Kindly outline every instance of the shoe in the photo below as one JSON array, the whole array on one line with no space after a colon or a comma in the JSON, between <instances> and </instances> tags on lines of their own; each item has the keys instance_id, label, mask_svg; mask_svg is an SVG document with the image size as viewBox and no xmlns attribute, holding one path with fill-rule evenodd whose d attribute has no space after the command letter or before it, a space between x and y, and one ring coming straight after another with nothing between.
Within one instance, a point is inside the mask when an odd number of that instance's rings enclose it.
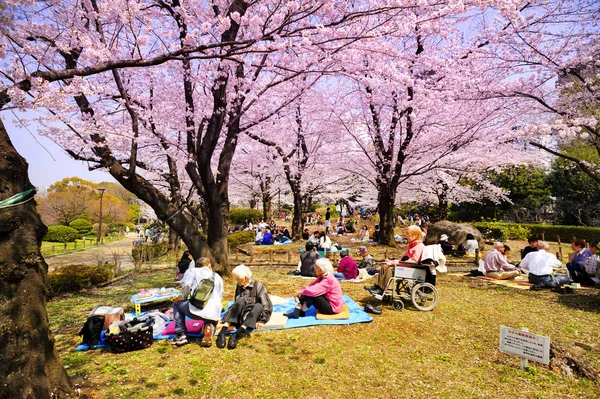
<instances>
[{"instance_id":1,"label":"shoe","mask_svg":"<svg viewBox=\"0 0 600 399\"><path fill-rule=\"evenodd\" d=\"M575 290L571 287L567 287L569 286L565 287L564 288L566 293L568 294L572 294L574 291Z\"/></svg>"},{"instance_id":2,"label":"shoe","mask_svg":"<svg viewBox=\"0 0 600 399\"><path fill-rule=\"evenodd\" d=\"M294 312L284 314L284 316L288 317L290 319L298 319L300 316L301 310L297 308L292 311Z\"/></svg>"},{"instance_id":3,"label":"shoe","mask_svg":"<svg viewBox=\"0 0 600 399\"><path fill-rule=\"evenodd\" d=\"M212 346L212 336L214 331L214 327L210 324L206 325L205 324L203 335L203 337L201 341L200 346L205 347L207 348Z\"/></svg>"},{"instance_id":4,"label":"shoe","mask_svg":"<svg viewBox=\"0 0 600 399\"><path fill-rule=\"evenodd\" d=\"M382 314L382 308L380 307L376 307L370 304L366 304L364 308L365 312L379 315Z\"/></svg>"},{"instance_id":5,"label":"shoe","mask_svg":"<svg viewBox=\"0 0 600 399\"><path fill-rule=\"evenodd\" d=\"M184 345L188 343L187 338L185 334L179 334L170 340L170 344L180 346Z\"/></svg>"},{"instance_id":6,"label":"shoe","mask_svg":"<svg viewBox=\"0 0 600 399\"><path fill-rule=\"evenodd\" d=\"M376 289L368 290L371 294L376 295L382 295L384 291L380 288L378 287L374 288Z\"/></svg>"},{"instance_id":7,"label":"shoe","mask_svg":"<svg viewBox=\"0 0 600 399\"><path fill-rule=\"evenodd\" d=\"M368 291L372 291L373 290L378 289L380 288L376 285L372 285L374 286L364 286L364 289Z\"/></svg>"},{"instance_id":8,"label":"shoe","mask_svg":"<svg viewBox=\"0 0 600 399\"><path fill-rule=\"evenodd\" d=\"M219 334L217 336L216 342L216 346L221 349L225 347L226 345L226 334L227 328L225 327L223 327Z\"/></svg>"},{"instance_id":9,"label":"shoe","mask_svg":"<svg viewBox=\"0 0 600 399\"><path fill-rule=\"evenodd\" d=\"M530 290L537 291L543 290L545 287L538 285L532 285L534 286L530 286Z\"/></svg>"},{"instance_id":10,"label":"shoe","mask_svg":"<svg viewBox=\"0 0 600 399\"><path fill-rule=\"evenodd\" d=\"M236 333L231 335L228 342L227 347L230 350L236 349L239 336L237 332Z\"/></svg>"},{"instance_id":11,"label":"shoe","mask_svg":"<svg viewBox=\"0 0 600 399\"><path fill-rule=\"evenodd\" d=\"M551 291L554 292L562 294L566 293L566 290L564 288L558 287L554 287L556 288L552 288Z\"/></svg>"}]
</instances>

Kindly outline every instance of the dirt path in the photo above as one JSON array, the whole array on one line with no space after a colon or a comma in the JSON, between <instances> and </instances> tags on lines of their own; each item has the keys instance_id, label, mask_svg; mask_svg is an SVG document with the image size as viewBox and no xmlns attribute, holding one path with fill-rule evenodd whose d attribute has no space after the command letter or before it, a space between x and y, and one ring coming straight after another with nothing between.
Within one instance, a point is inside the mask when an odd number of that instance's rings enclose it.
<instances>
[{"instance_id":1,"label":"dirt path","mask_svg":"<svg viewBox=\"0 0 600 399\"><path fill-rule=\"evenodd\" d=\"M96 265L100 263L115 263L115 261L121 261L121 269L128 269L134 267L133 259L131 255L131 251L133 247L133 242L136 238L136 235L130 233L125 239L107 244L80 252L76 252L68 254L55 256L45 259L50 271L54 270L58 267L75 264L91 264Z\"/></svg>"}]
</instances>

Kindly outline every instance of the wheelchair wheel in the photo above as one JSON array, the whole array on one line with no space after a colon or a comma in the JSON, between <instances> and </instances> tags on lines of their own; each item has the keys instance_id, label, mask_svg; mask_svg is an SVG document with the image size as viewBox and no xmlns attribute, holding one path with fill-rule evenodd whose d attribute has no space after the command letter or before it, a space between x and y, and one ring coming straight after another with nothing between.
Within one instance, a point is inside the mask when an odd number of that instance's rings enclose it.
<instances>
[{"instance_id":1,"label":"wheelchair wheel","mask_svg":"<svg viewBox=\"0 0 600 399\"><path fill-rule=\"evenodd\" d=\"M394 300L392 304L394 310L401 311L404 309L404 303L400 300Z\"/></svg>"},{"instance_id":2,"label":"wheelchair wheel","mask_svg":"<svg viewBox=\"0 0 600 399\"><path fill-rule=\"evenodd\" d=\"M438 293L435 287L428 283L419 283L414 286L411 293L411 299L412 303L418 310L425 311L429 311L433 309L437 304L439 297Z\"/></svg>"}]
</instances>

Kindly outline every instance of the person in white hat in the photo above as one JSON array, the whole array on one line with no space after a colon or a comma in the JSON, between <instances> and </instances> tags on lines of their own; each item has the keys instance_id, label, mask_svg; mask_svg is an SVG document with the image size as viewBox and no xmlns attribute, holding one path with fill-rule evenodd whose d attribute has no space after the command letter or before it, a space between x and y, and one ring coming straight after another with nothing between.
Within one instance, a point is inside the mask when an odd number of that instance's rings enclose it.
<instances>
[{"instance_id":1,"label":"person in white hat","mask_svg":"<svg viewBox=\"0 0 600 399\"><path fill-rule=\"evenodd\" d=\"M440 238L438 243L442 246L441 247L444 255L452 254L453 249L453 245L452 244L448 242L449 237L445 234L441 234Z\"/></svg>"}]
</instances>

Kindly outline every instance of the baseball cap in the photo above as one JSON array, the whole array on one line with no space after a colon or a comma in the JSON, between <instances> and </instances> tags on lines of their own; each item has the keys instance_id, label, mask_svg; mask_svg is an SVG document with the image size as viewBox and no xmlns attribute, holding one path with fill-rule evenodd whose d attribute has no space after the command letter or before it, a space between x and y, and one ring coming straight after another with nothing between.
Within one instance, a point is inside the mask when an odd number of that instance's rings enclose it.
<instances>
[{"instance_id":1,"label":"baseball cap","mask_svg":"<svg viewBox=\"0 0 600 399\"><path fill-rule=\"evenodd\" d=\"M440 237L440 241L446 241L448 240L448 236L446 234L442 234Z\"/></svg>"},{"instance_id":2,"label":"baseball cap","mask_svg":"<svg viewBox=\"0 0 600 399\"><path fill-rule=\"evenodd\" d=\"M364 246L360 246L359 249L359 253L363 253L367 252L367 248Z\"/></svg>"},{"instance_id":3,"label":"baseball cap","mask_svg":"<svg viewBox=\"0 0 600 399\"><path fill-rule=\"evenodd\" d=\"M340 255L341 257L345 257L349 255L348 252L348 250L344 249L341 252L340 250Z\"/></svg>"}]
</instances>

